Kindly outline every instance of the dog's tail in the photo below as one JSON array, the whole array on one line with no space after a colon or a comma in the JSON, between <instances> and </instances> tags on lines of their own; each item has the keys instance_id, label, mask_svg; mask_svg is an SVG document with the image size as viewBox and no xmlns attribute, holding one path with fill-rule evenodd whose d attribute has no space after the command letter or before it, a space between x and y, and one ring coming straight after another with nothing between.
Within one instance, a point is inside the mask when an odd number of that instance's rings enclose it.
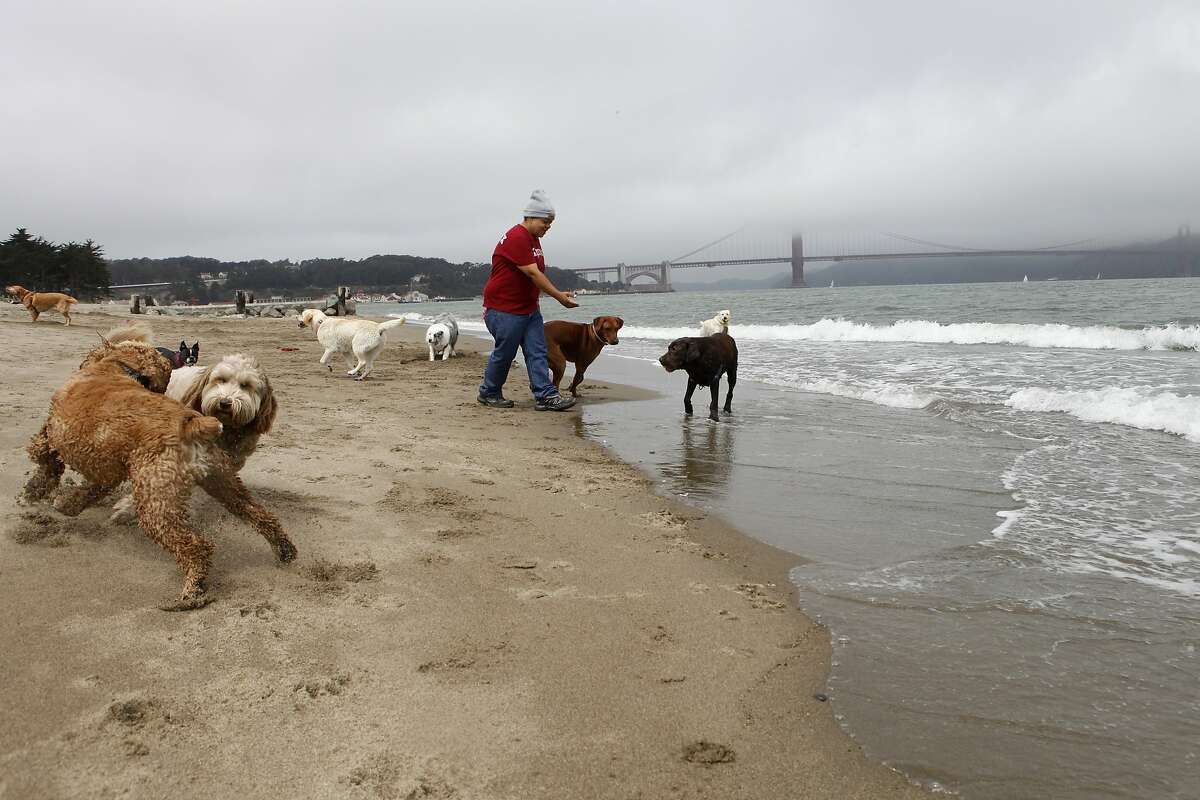
<instances>
[{"instance_id":1,"label":"dog's tail","mask_svg":"<svg viewBox=\"0 0 1200 800\"><path fill-rule=\"evenodd\" d=\"M405 324L407 318L403 317L400 317L395 319L380 323L378 327L381 333L391 329Z\"/></svg>"},{"instance_id":2,"label":"dog's tail","mask_svg":"<svg viewBox=\"0 0 1200 800\"><path fill-rule=\"evenodd\" d=\"M180 436L182 443L214 441L223 431L222 423L214 417L205 416L194 412L183 420Z\"/></svg>"},{"instance_id":3,"label":"dog's tail","mask_svg":"<svg viewBox=\"0 0 1200 800\"><path fill-rule=\"evenodd\" d=\"M111 344L117 344L123 342L135 342L147 344L152 340L152 331L149 324L139 321L118 326L111 329L104 335L103 339Z\"/></svg>"}]
</instances>

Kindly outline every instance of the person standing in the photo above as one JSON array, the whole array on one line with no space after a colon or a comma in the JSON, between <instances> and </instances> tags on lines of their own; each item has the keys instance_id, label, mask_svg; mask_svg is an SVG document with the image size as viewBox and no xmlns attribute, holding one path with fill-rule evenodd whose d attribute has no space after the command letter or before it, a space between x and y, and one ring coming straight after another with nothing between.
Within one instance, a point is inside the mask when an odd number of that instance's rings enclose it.
<instances>
[{"instance_id":1,"label":"person standing","mask_svg":"<svg viewBox=\"0 0 1200 800\"><path fill-rule=\"evenodd\" d=\"M540 241L554 223L555 211L543 190L534 190L523 212L523 221L509 229L500 240L493 253L491 274L483 292L484 322L495 341L495 347L488 358L478 396L478 402L490 408L512 408L514 403L503 396L502 390L518 348L522 350L536 410L565 411L574 405L575 399L562 397L550 379L546 343L539 303L540 293L545 292L567 308L577 307L573 292L560 292L545 275L545 263Z\"/></svg>"}]
</instances>

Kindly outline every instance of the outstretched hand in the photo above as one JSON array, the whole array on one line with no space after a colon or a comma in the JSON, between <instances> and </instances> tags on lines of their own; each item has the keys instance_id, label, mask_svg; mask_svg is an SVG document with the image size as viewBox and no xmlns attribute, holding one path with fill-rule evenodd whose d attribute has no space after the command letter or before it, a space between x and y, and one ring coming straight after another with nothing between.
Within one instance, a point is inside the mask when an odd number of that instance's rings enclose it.
<instances>
[{"instance_id":1,"label":"outstretched hand","mask_svg":"<svg viewBox=\"0 0 1200 800\"><path fill-rule=\"evenodd\" d=\"M574 299L575 295L573 291L568 292L564 292L559 299L561 305L567 308L577 308L580 304Z\"/></svg>"}]
</instances>

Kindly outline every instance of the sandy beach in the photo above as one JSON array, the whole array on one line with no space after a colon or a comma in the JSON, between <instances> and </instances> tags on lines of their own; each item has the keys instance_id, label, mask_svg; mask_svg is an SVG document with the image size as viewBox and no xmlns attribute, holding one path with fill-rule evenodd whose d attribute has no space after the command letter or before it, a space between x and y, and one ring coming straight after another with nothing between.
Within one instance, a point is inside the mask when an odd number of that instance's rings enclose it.
<instances>
[{"instance_id":1,"label":"sandy beach","mask_svg":"<svg viewBox=\"0 0 1200 800\"><path fill-rule=\"evenodd\" d=\"M467 339L462 357L429 363L419 325L401 327L362 384L318 365L320 345L291 319L147 317L161 346L200 339L202 365L228 352L253 353L268 373L280 406L278 420L241 473L253 493L278 516L301 553L292 565L277 567L265 542L200 491L192 498L193 521L217 545L210 581L213 604L184 614L157 610L180 589L175 562L136 528L111 524L103 506L72 519L15 501L30 465L23 448L44 419L50 396L106 330L132 317L120 306L81 306L68 328L52 314L33 325L22 308L0 307L4 371L0 405L9 421L0 437L4 531L0 538L0 732L0 798L311 797L384 798L883 798L926 797L893 771L867 760L820 700L830 656L827 632L796 610L786 574L797 558L750 539L724 521L657 496L646 476L577 434L577 413L535 413L521 370L514 370L506 392L518 405L508 412L481 408L474 400L488 343ZM602 403L641 390L589 380L584 403Z\"/></svg>"}]
</instances>

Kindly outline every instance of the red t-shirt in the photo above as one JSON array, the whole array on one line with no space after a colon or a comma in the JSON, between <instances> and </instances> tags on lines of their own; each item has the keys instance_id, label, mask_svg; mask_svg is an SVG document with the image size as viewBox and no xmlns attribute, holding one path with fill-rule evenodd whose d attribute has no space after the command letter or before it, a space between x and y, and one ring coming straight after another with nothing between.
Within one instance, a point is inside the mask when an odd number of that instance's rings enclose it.
<instances>
[{"instance_id":1,"label":"red t-shirt","mask_svg":"<svg viewBox=\"0 0 1200 800\"><path fill-rule=\"evenodd\" d=\"M516 314L529 314L538 308L540 291L530 278L517 267L535 262L540 272L545 273L545 264L539 238L534 237L522 224L517 224L507 231L498 243L493 253L491 274L483 292L483 307Z\"/></svg>"}]
</instances>

